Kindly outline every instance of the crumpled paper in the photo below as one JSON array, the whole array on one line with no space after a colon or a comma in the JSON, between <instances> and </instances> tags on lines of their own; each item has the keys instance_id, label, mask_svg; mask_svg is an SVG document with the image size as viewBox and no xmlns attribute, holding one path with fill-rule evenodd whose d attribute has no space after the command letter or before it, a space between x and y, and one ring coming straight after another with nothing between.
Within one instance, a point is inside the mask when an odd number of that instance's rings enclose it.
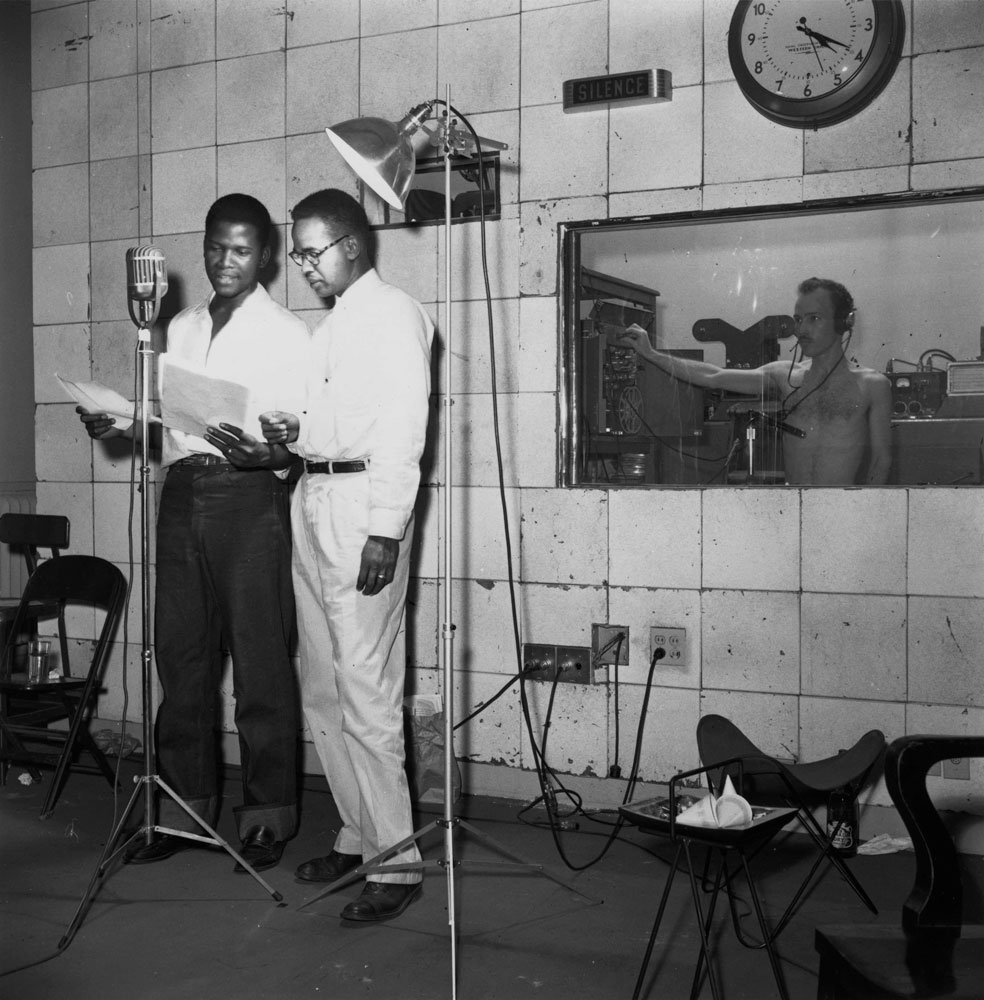
<instances>
[{"instance_id":1,"label":"crumpled paper","mask_svg":"<svg viewBox=\"0 0 984 1000\"><path fill-rule=\"evenodd\" d=\"M729 775L726 779L724 789L719 797L709 794L677 816L676 822L696 826L718 828L731 828L743 826L752 821L752 808L749 801L737 794Z\"/></svg>"},{"instance_id":2,"label":"crumpled paper","mask_svg":"<svg viewBox=\"0 0 984 1000\"><path fill-rule=\"evenodd\" d=\"M117 732L111 729L103 729L92 734L93 741L101 752L107 756L127 757L141 747L140 741L129 734Z\"/></svg>"},{"instance_id":3,"label":"crumpled paper","mask_svg":"<svg viewBox=\"0 0 984 1000\"><path fill-rule=\"evenodd\" d=\"M863 855L878 855L901 852L907 850L913 850L913 845L910 837L893 837L884 833L876 836L858 846L857 853Z\"/></svg>"}]
</instances>

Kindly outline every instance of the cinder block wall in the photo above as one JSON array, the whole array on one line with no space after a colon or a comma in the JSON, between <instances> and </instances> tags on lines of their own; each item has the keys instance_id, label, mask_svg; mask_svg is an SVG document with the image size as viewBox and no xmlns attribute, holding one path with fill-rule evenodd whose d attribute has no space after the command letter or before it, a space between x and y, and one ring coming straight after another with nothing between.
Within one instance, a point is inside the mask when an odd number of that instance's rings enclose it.
<instances>
[{"instance_id":1,"label":"cinder block wall","mask_svg":"<svg viewBox=\"0 0 984 1000\"><path fill-rule=\"evenodd\" d=\"M874 725L891 738L912 731L983 732L984 508L975 489L780 490L696 489L634 492L556 488L558 222L984 184L984 8L973 0L907 0L908 35L901 67L877 103L849 122L810 134L773 125L744 102L731 77L725 44L732 0L522 0L290 0L273 6L266 0L36 0L33 15L35 357L39 510L70 515L75 548L128 562L129 456L90 445L52 373L96 378L132 395L135 339L124 296L124 248L151 239L166 251L172 285L191 303L207 291L200 260L205 209L218 194L243 189L267 203L283 236L271 294L313 323L320 305L283 254L290 206L315 187L356 185L323 136L324 125L362 114L397 119L413 104L452 88L452 100L482 135L505 141L502 220L488 224L500 428L520 630L525 641L588 645L592 621L629 625L633 643L619 698L623 768L639 716L651 624L686 626L692 656L686 669L660 668L650 703L642 761L642 778L655 781L696 763L695 723L702 712L731 715L770 751L806 759L837 750ZM454 227L457 336L453 348L455 696L458 717L495 693L517 668L495 456L488 338L476 225ZM421 493L418 552L409 617L411 689L427 694L440 690L443 463L438 433L431 474ZM565 685L557 693L548 759L562 772L603 777L613 759L614 707L610 688ZM485 791L509 788L532 762L515 687L458 734L457 750ZM670 104L565 116L560 102L565 78L658 67L674 73ZM443 288L442 229L381 232L380 271L425 302L437 321ZM984 788L984 764L974 761L971 781L938 781L940 799L961 809ZM127 660L131 717L139 717L139 595L134 596ZM118 719L122 706L121 660L111 667L99 714ZM544 719L546 691L530 690L534 717Z\"/></svg>"}]
</instances>

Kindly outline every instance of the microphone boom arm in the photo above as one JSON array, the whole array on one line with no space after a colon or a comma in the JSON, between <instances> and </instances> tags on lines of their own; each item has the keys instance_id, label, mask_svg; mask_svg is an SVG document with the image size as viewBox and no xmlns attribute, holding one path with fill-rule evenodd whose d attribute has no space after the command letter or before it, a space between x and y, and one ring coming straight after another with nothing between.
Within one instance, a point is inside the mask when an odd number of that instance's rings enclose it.
<instances>
[{"instance_id":1,"label":"microphone boom arm","mask_svg":"<svg viewBox=\"0 0 984 1000\"><path fill-rule=\"evenodd\" d=\"M767 426L780 431L803 439L807 436L807 432L798 427L787 423L779 416L758 410L748 409L747 413Z\"/></svg>"}]
</instances>

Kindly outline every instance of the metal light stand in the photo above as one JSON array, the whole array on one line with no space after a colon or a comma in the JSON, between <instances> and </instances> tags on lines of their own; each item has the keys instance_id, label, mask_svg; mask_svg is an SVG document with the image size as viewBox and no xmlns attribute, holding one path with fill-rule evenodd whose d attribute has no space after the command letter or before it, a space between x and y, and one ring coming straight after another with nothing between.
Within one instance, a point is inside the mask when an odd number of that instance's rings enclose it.
<instances>
[{"instance_id":1,"label":"metal light stand","mask_svg":"<svg viewBox=\"0 0 984 1000\"><path fill-rule=\"evenodd\" d=\"M142 834L147 845L151 845L155 833L167 834L225 849L279 904L283 898L231 845L185 803L155 771L154 737L151 707L153 700L153 679L149 608L150 604L149 570L150 562L149 529L150 525L149 400L150 373L153 350L151 343L151 327L159 312L160 296L153 302L140 301L137 316L130 302L130 315L138 326L140 389L140 464L141 590L142 645L141 657L143 708L144 774L135 780L135 787L127 806L108 840L72 921L58 945L60 951L70 944L85 917L110 863ZM155 788L161 788L208 836L162 826L155 823L156 813ZM114 848L142 790L144 794L144 823L118 847Z\"/></svg>"},{"instance_id":2,"label":"metal light stand","mask_svg":"<svg viewBox=\"0 0 984 1000\"><path fill-rule=\"evenodd\" d=\"M445 204L445 298L443 306L444 350L444 389L442 401L445 433L444 472L444 526L443 560L444 616L442 627L442 671L444 722L444 756L443 815L350 872L302 905L302 909L368 874L417 870L435 867L443 868L446 876L448 920L451 934L451 998L457 997L457 945L454 870L460 864L454 857L454 835L459 830L464 830L486 845L514 859L513 863L469 861L469 866L489 868L516 867L534 869L564 888L584 898L589 898L546 871L542 865L531 863L456 815L453 806L453 775L455 760L453 749L454 717L454 626L452 608L452 498L453 491L451 397L451 360L453 353L452 289L451 158L461 137L456 131L448 85L440 136L444 160ZM444 856L439 859L385 864L386 860L436 829L444 830ZM484 179L480 170L479 196L484 206Z\"/></svg>"}]
</instances>

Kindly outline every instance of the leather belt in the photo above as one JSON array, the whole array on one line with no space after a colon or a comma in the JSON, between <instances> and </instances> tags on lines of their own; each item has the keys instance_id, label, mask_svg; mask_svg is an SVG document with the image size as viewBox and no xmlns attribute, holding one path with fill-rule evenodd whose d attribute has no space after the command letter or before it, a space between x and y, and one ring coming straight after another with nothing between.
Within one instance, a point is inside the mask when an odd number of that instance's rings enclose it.
<instances>
[{"instance_id":1,"label":"leather belt","mask_svg":"<svg viewBox=\"0 0 984 1000\"><path fill-rule=\"evenodd\" d=\"M365 460L347 461L335 461L315 462L305 461L305 470L309 473L332 474L364 472L369 465Z\"/></svg>"},{"instance_id":2,"label":"leather belt","mask_svg":"<svg viewBox=\"0 0 984 1000\"><path fill-rule=\"evenodd\" d=\"M232 465L229 461L221 456L208 453L195 453L179 460L174 463L175 465L186 466L209 466Z\"/></svg>"}]
</instances>

